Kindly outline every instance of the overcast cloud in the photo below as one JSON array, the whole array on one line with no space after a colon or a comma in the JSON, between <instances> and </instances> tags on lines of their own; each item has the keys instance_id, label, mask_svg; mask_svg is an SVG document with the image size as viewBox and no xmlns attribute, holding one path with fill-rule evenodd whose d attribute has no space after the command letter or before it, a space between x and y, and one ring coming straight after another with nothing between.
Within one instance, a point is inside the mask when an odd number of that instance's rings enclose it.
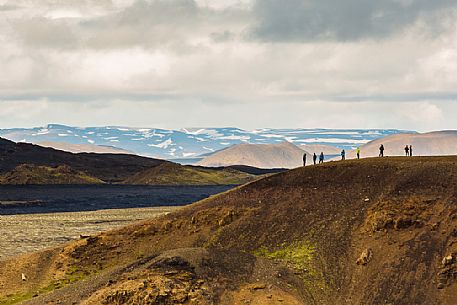
<instances>
[{"instance_id":1,"label":"overcast cloud","mask_svg":"<svg viewBox=\"0 0 457 305\"><path fill-rule=\"evenodd\" d=\"M439 34L443 27L441 23L442 17L446 15L446 10L454 10L457 3L453 0L382 0L378 1L352 0L337 1L333 0L321 0L317 1L305 0L263 0L256 1L253 11L256 17L255 26L253 30L253 35L261 40L277 42L303 42L328 40L349 41L364 39L374 39L385 38L393 34L400 33L412 26L417 25L428 34Z\"/></svg>"},{"instance_id":2,"label":"overcast cloud","mask_svg":"<svg viewBox=\"0 0 457 305\"><path fill-rule=\"evenodd\" d=\"M189 126L235 126L243 128L275 127L394 128L424 130L457 128L457 77L457 3L453 0L344 0L197 0L108 1L0 0L0 127L32 126L59 123L84 126L103 125L123 125L179 128Z\"/></svg>"}]
</instances>

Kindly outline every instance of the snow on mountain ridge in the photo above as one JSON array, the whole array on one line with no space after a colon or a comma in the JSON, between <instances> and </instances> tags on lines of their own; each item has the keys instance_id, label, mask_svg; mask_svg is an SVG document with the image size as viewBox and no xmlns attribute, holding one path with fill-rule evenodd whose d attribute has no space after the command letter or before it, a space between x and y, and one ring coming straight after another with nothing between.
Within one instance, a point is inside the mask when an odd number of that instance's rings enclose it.
<instances>
[{"instance_id":1,"label":"snow on mountain ridge","mask_svg":"<svg viewBox=\"0 0 457 305\"><path fill-rule=\"evenodd\" d=\"M273 144L287 141L297 145L308 143L331 145L340 148L351 149L361 144L386 136L406 132L392 129L371 129L367 130L361 129L281 129L261 128L250 131L232 127L222 128L184 128L176 130L155 128L132 128L120 126L94 127L74 127L56 124L49 124L44 127L26 128L0 129L0 137L16 141L35 143L46 141L61 142L72 144L88 144L113 146L141 155L165 159L196 157L223 149L236 144L246 143L255 144Z\"/></svg>"}]
</instances>

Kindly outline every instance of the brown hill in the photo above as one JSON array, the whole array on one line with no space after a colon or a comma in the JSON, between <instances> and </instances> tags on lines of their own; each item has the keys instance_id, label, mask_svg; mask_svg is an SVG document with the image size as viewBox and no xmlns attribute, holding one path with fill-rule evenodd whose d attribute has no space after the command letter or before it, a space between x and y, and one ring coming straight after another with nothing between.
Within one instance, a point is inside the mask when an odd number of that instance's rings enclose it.
<instances>
[{"instance_id":1,"label":"brown hill","mask_svg":"<svg viewBox=\"0 0 457 305\"><path fill-rule=\"evenodd\" d=\"M299 147L304 150L312 154L315 153L318 155L322 152L326 155L333 155L340 154L341 150L342 149L332 146L328 145L316 144L303 144L299 145Z\"/></svg>"},{"instance_id":2,"label":"brown hill","mask_svg":"<svg viewBox=\"0 0 457 305\"><path fill-rule=\"evenodd\" d=\"M295 168L302 165L302 157L305 152L294 144L287 142L277 144L243 144L235 145L223 150L217 152L206 157L198 163L198 165L215 167L219 166L246 165L261 168Z\"/></svg>"},{"instance_id":3,"label":"brown hill","mask_svg":"<svg viewBox=\"0 0 457 305\"><path fill-rule=\"evenodd\" d=\"M59 150L75 153L81 153L85 152L88 153L101 153L122 154L134 154L133 152L112 146L105 146L90 144L75 144L63 142L44 141L35 143L40 146L52 148Z\"/></svg>"},{"instance_id":4,"label":"brown hill","mask_svg":"<svg viewBox=\"0 0 457 305\"><path fill-rule=\"evenodd\" d=\"M74 175L81 177L82 173L87 176L83 180L87 182L92 181L96 183L102 182L131 184L184 185L240 184L251 181L261 175L282 171L283 169L266 170L247 166L241 166L214 168L209 168L194 166L184 166L166 161L126 154L98 153L72 153L25 143L16 143L0 138L0 177L6 175L9 179L3 179L3 184L10 183L42 183L51 182L60 183L58 179L51 178L49 174L53 171L55 176L60 174L50 168L62 167L74 170ZM81 181L66 177L67 181ZM29 164L29 167L19 167L23 164ZM39 177L40 173L44 177Z\"/></svg>"},{"instance_id":5,"label":"brown hill","mask_svg":"<svg viewBox=\"0 0 457 305\"><path fill-rule=\"evenodd\" d=\"M80 171L77 171L65 165L54 167L39 166L33 165L26 164L18 166L13 170L3 175L0 175L0 184L16 185L35 184L100 184L104 182L99 179L88 175Z\"/></svg>"},{"instance_id":6,"label":"brown hill","mask_svg":"<svg viewBox=\"0 0 457 305\"><path fill-rule=\"evenodd\" d=\"M413 145L413 154L417 156L430 156L453 155L457 155L457 131L438 131L436 132L422 133L400 134L391 135L384 138L372 141L362 146L361 151L363 157L371 157L378 156L379 152L379 147L382 143L385 148L385 155L392 156L404 156L405 152L404 149L406 145ZM354 158L356 153L351 151L348 155L349 158Z\"/></svg>"},{"instance_id":7,"label":"brown hill","mask_svg":"<svg viewBox=\"0 0 457 305\"><path fill-rule=\"evenodd\" d=\"M56 167L62 165L66 165L77 171L81 171L106 182L120 182L141 171L160 164L166 161L132 155L122 154L106 154L84 153L75 154L31 144L25 143L16 143L0 138L0 174L4 174L15 169L18 166L22 164L31 164L39 166Z\"/></svg>"},{"instance_id":8,"label":"brown hill","mask_svg":"<svg viewBox=\"0 0 457 305\"><path fill-rule=\"evenodd\" d=\"M206 168L180 165L175 163L167 162L157 166L140 172L129 178L124 181L125 184L154 185L218 185L239 184L243 184L258 178L257 176L233 169L229 168Z\"/></svg>"},{"instance_id":9,"label":"brown hill","mask_svg":"<svg viewBox=\"0 0 457 305\"><path fill-rule=\"evenodd\" d=\"M0 262L0 305L35 297L24 304L311 304L375 305L380 304L454 304L457 297L457 157L431 157L397 158L393 157L335 162L298 169L268 177L215 197L210 198L163 217L77 241L63 247ZM20 280L23 272L27 280Z\"/></svg>"}]
</instances>

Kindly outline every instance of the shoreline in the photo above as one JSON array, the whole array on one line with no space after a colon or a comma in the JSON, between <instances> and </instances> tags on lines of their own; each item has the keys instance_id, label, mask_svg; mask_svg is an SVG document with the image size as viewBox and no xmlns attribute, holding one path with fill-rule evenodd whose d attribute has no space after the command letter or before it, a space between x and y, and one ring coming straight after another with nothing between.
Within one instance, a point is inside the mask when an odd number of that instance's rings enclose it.
<instances>
[{"instance_id":1,"label":"shoreline","mask_svg":"<svg viewBox=\"0 0 457 305\"><path fill-rule=\"evenodd\" d=\"M0 260L4 260L19 255L49 248L64 244L70 241L79 239L81 235L92 235L105 231L125 226L136 222L161 216L172 212L180 208L175 206L162 206L158 207L135 208L115 209L105 209L93 211L68 212L4 215L0 216Z\"/></svg>"}]
</instances>

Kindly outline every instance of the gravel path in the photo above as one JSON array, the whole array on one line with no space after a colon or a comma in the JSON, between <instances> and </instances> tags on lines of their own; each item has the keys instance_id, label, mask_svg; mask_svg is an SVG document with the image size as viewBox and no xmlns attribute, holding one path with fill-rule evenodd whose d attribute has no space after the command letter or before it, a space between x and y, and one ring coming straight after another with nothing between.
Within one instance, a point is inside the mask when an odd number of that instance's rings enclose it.
<instances>
[{"instance_id":1,"label":"gravel path","mask_svg":"<svg viewBox=\"0 0 457 305\"><path fill-rule=\"evenodd\" d=\"M80 235L88 235L126 225L141 220L154 217L165 214L177 209L177 207L154 207L148 208L118 209L83 212L14 215L0 216L0 260L16 255L39 250L60 245L74 239L78 239Z\"/></svg>"}]
</instances>

